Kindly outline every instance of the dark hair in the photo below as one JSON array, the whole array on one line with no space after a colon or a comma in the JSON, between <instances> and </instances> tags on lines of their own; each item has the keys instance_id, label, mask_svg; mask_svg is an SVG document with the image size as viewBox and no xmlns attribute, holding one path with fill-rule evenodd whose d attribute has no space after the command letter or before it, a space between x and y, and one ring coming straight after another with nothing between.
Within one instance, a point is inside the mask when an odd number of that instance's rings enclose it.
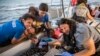
<instances>
[{"instance_id":1,"label":"dark hair","mask_svg":"<svg viewBox=\"0 0 100 56\"><path fill-rule=\"evenodd\" d=\"M29 9L28 13L29 13L36 16L38 15L38 12L34 6L33 6L29 7Z\"/></svg>"},{"instance_id":2,"label":"dark hair","mask_svg":"<svg viewBox=\"0 0 100 56\"><path fill-rule=\"evenodd\" d=\"M81 4L82 3L86 4L87 2L87 0L77 0L77 5Z\"/></svg>"},{"instance_id":3,"label":"dark hair","mask_svg":"<svg viewBox=\"0 0 100 56\"><path fill-rule=\"evenodd\" d=\"M81 16L77 16L75 12L73 16L71 19L76 21L80 23L86 23L86 18Z\"/></svg>"},{"instance_id":4,"label":"dark hair","mask_svg":"<svg viewBox=\"0 0 100 56\"><path fill-rule=\"evenodd\" d=\"M36 18L35 16L28 13L24 14L21 18L20 16L20 20L25 19L23 20L32 19L33 21L37 19Z\"/></svg>"},{"instance_id":5,"label":"dark hair","mask_svg":"<svg viewBox=\"0 0 100 56\"><path fill-rule=\"evenodd\" d=\"M48 12L48 5L45 3L41 3L39 7L39 11L40 10Z\"/></svg>"},{"instance_id":6,"label":"dark hair","mask_svg":"<svg viewBox=\"0 0 100 56\"><path fill-rule=\"evenodd\" d=\"M70 28L70 32L72 36L73 36L76 31L76 22L72 20L70 20L66 18L62 18L59 23L58 25L64 24L68 24Z\"/></svg>"},{"instance_id":7,"label":"dark hair","mask_svg":"<svg viewBox=\"0 0 100 56\"><path fill-rule=\"evenodd\" d=\"M76 31L76 25L75 21L64 18L63 17L60 21L60 24L58 25L64 24L68 24L70 28L70 31L68 35L64 34L63 33L64 44L68 45L66 46L71 46L71 48L66 51L71 52L73 53L76 47L76 41L74 35Z\"/></svg>"}]
</instances>

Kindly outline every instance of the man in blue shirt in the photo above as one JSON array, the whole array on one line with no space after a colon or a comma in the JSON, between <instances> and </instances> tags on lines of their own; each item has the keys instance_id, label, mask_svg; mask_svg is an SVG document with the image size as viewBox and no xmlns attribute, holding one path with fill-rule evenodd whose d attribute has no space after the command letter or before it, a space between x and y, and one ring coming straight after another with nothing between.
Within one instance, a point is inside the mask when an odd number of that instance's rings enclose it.
<instances>
[{"instance_id":1,"label":"man in blue shirt","mask_svg":"<svg viewBox=\"0 0 100 56\"><path fill-rule=\"evenodd\" d=\"M20 42L26 37L21 37L21 36L24 32L24 30L29 28L29 26L30 28L32 24L34 19L35 19L35 17L29 14L24 14L26 15L23 15L20 19L11 21L3 24L4 25L0 26L0 46L4 46L10 43L15 44Z\"/></svg>"}]
</instances>

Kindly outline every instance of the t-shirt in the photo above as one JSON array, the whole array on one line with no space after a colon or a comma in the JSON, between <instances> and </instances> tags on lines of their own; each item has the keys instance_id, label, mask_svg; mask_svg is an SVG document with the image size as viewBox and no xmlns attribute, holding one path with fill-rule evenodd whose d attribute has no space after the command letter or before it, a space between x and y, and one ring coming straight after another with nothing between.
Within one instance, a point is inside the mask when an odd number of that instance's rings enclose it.
<instances>
[{"instance_id":1,"label":"t-shirt","mask_svg":"<svg viewBox=\"0 0 100 56\"><path fill-rule=\"evenodd\" d=\"M1 26L0 27L0 44L5 44L6 42L10 40L10 42L13 38L14 37L17 39L19 39L23 32L24 32L25 28L23 23L19 20L15 20L5 23Z\"/></svg>"},{"instance_id":2,"label":"t-shirt","mask_svg":"<svg viewBox=\"0 0 100 56\"><path fill-rule=\"evenodd\" d=\"M48 14L46 14L46 15L42 17L38 17L38 19L40 22L47 23L49 21L48 16Z\"/></svg>"},{"instance_id":3,"label":"t-shirt","mask_svg":"<svg viewBox=\"0 0 100 56\"><path fill-rule=\"evenodd\" d=\"M45 16L41 17L38 15L36 15L37 19L35 26L36 24L36 27L39 27L44 24L48 22L49 22L48 15L47 13Z\"/></svg>"},{"instance_id":4,"label":"t-shirt","mask_svg":"<svg viewBox=\"0 0 100 56\"><path fill-rule=\"evenodd\" d=\"M83 44L85 42L89 40L87 39L93 38L94 42L96 43L100 41L100 34L92 27L84 23L79 23L78 22L76 31L75 35L76 41L76 45L80 50L84 49Z\"/></svg>"}]
</instances>

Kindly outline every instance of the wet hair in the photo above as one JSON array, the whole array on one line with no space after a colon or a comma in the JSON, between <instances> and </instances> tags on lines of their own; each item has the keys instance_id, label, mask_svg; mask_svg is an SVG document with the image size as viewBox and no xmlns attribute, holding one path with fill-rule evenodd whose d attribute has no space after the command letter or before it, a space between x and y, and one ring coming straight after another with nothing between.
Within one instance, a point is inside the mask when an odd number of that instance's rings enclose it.
<instances>
[{"instance_id":1,"label":"wet hair","mask_svg":"<svg viewBox=\"0 0 100 56\"><path fill-rule=\"evenodd\" d=\"M87 0L77 0L77 5L81 4L82 3L86 4L87 2Z\"/></svg>"},{"instance_id":2,"label":"wet hair","mask_svg":"<svg viewBox=\"0 0 100 56\"><path fill-rule=\"evenodd\" d=\"M41 3L39 7L39 11L40 10L48 12L48 5L45 3Z\"/></svg>"},{"instance_id":3,"label":"wet hair","mask_svg":"<svg viewBox=\"0 0 100 56\"><path fill-rule=\"evenodd\" d=\"M70 28L70 31L68 35L64 34L63 33L64 38L63 36L64 42L67 46L70 46L73 47L69 50L66 51L70 52L74 52L75 49L74 49L76 46L76 41L74 35L76 32L76 22L75 21L64 18L62 18L59 23L59 25L66 24L68 24Z\"/></svg>"},{"instance_id":4,"label":"wet hair","mask_svg":"<svg viewBox=\"0 0 100 56\"><path fill-rule=\"evenodd\" d=\"M64 24L68 24L70 28L70 32L72 36L73 36L73 35L76 31L76 22L72 20L70 20L66 18L62 18L59 23L58 25Z\"/></svg>"},{"instance_id":5,"label":"wet hair","mask_svg":"<svg viewBox=\"0 0 100 56\"><path fill-rule=\"evenodd\" d=\"M38 12L34 6L30 6L32 7L29 7L29 9L28 13L32 14L33 15L38 15Z\"/></svg>"},{"instance_id":6,"label":"wet hair","mask_svg":"<svg viewBox=\"0 0 100 56\"><path fill-rule=\"evenodd\" d=\"M27 20L28 19L32 19L33 21L37 19L36 18L35 16L28 13L25 14L21 17L18 19L23 20L21 19Z\"/></svg>"}]
</instances>

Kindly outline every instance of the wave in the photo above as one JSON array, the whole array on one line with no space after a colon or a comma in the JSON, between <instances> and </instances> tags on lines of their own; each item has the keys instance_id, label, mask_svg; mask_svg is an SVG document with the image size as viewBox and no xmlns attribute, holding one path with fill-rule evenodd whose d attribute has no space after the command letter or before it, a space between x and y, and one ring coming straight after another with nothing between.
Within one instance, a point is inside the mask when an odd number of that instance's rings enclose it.
<instances>
[{"instance_id":1,"label":"wave","mask_svg":"<svg viewBox=\"0 0 100 56\"><path fill-rule=\"evenodd\" d=\"M35 3L37 4L31 3L27 4L25 4L21 5L23 4L17 5L13 5L7 6L9 5L4 6L0 6L0 10L5 10L3 11L7 10L6 11L12 10L16 10L27 9L31 6L33 6L38 7L40 3ZM48 3L49 6L56 6L61 5L61 3L55 2L54 3L50 4L52 3ZM70 3L65 3L65 5L68 5Z\"/></svg>"},{"instance_id":2,"label":"wave","mask_svg":"<svg viewBox=\"0 0 100 56\"><path fill-rule=\"evenodd\" d=\"M6 9L9 10L15 10L26 9L30 7L25 7L27 6L23 7L18 7Z\"/></svg>"},{"instance_id":3,"label":"wave","mask_svg":"<svg viewBox=\"0 0 100 56\"><path fill-rule=\"evenodd\" d=\"M27 6L23 7L15 7L11 8L13 7L6 8L8 7L0 9L1 12L2 10L5 11L15 10L26 9L30 7L25 7Z\"/></svg>"},{"instance_id":4,"label":"wave","mask_svg":"<svg viewBox=\"0 0 100 56\"><path fill-rule=\"evenodd\" d=\"M29 4L25 5L21 5L11 6L0 6L0 10L5 10L3 11L8 10L18 10L23 9L27 9L31 6L33 6L33 4Z\"/></svg>"}]
</instances>

